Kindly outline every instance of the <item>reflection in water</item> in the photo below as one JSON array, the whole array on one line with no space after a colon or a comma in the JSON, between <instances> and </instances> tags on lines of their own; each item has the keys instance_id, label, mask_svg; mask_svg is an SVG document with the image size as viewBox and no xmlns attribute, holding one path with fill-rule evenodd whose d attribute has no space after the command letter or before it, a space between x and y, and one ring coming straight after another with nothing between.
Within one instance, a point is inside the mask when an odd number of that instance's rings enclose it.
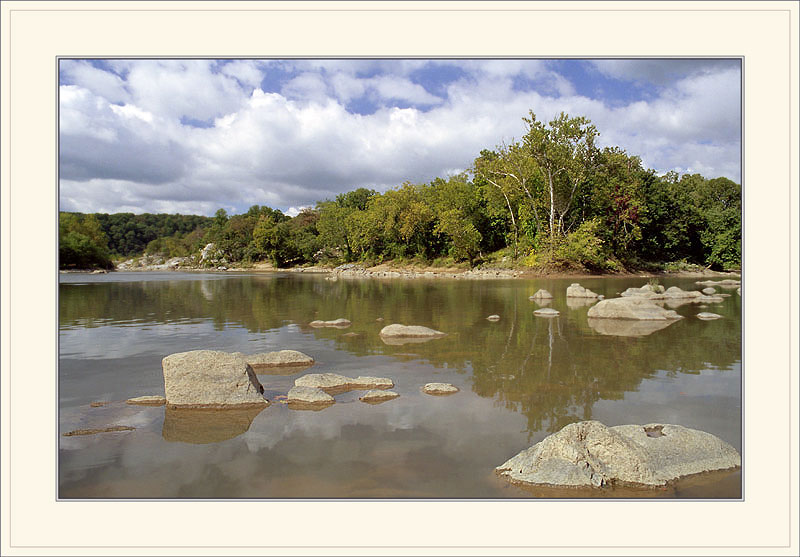
<instances>
[{"instance_id":1,"label":"reflection in water","mask_svg":"<svg viewBox=\"0 0 800 557\"><path fill-rule=\"evenodd\" d=\"M308 494L392 493L399 497L441 495L531 496L515 488L476 486L475 475L486 473L524 448L571 422L596 418L610 425L630 423L634 412L639 423L667 421L710 432L741 448L741 298L734 296L712 307L726 318L709 322L693 318L699 310L696 305L681 306L678 311L687 319L657 325L664 329L644 331L655 322L587 319L587 308L597 300L567 299L564 292L572 280L461 281L435 280L397 281L353 280L332 282L320 277L293 275L226 275L211 279L166 272L162 281L114 280L113 273L99 279L85 278L82 285L61 284L59 388L62 428L66 412L98 400L118 401L145 393L163 393L162 357L195 348L250 353L295 348L315 358L319 373L392 377L400 397L390 405L359 404L356 394L318 412L298 412L276 403L254 421L255 415L208 420L210 410L167 410L163 424L153 425L158 442L149 451L164 449L165 440L207 445L226 439L251 444L259 428L273 427L279 436L290 430L284 441L299 458L314 455L317 460L304 466L303 478L312 477L338 457L320 452L321 448L351 451L345 456L393 450L385 436L431 453L416 465L407 481L350 493L357 481L327 486L316 493L292 483L298 463L281 472L271 468L262 494L292 496L292 489ZM93 460L76 450L62 455L65 474L99 466L110 476L126 473L117 452ZM384 323L419 323L451 334L442 338L383 339L378 335ZM298 369L258 370L260 380L273 399L288 393ZM370 426L378 414L385 415L386 425L371 437L342 440L325 432L345 425ZM556 294L549 305L563 314L556 320L535 318L528 295L540 287ZM607 297L641 283L637 279L588 279L585 286ZM420 394L422 384L445 381L461 388L459 395L442 399ZM442 488L423 479L424 471L441 465L448 461L454 483ZM338 329L307 327L311 321L333 315L351 320L352 337ZM226 482L213 490L200 479L186 490L225 496ZM375 462L363 460L362 483L379 482ZM203 455L209 469L229 465L211 449ZM175 458L190 459L189 446L171 442L169 448ZM425 444L424 433L434 427L443 430L434 447ZM139 425L126 442L134 453L144 434ZM238 446L226 459L241 463L250 449ZM356 474L344 456L337 474ZM477 425L486 429L482 444L475 439ZM76 438L62 438L62 447L77 446ZM469 416L483 416L479 424L464 425ZM693 280L674 280L675 286L690 288ZM646 403L636 403L636 394L650 393ZM259 459L281 459L269 449ZM503 316L496 324L485 320L492 313Z\"/></svg>"},{"instance_id":2,"label":"reflection in water","mask_svg":"<svg viewBox=\"0 0 800 557\"><path fill-rule=\"evenodd\" d=\"M443 337L386 337L382 336L380 337L384 344L391 346L399 346L409 344L423 344L428 342Z\"/></svg>"},{"instance_id":3,"label":"reflection in water","mask_svg":"<svg viewBox=\"0 0 800 557\"><path fill-rule=\"evenodd\" d=\"M171 442L179 442L197 444L203 444L214 443L234 438L246 432L250 427L254 418L266 408L266 406L251 406L246 408L224 409L190 409L166 407L162 433L164 440Z\"/></svg>"},{"instance_id":4,"label":"reflection in water","mask_svg":"<svg viewBox=\"0 0 800 557\"><path fill-rule=\"evenodd\" d=\"M568 308L573 310L588 307L595 304L599 301L597 298L588 298L570 297L566 297L566 304Z\"/></svg>"},{"instance_id":5,"label":"reflection in water","mask_svg":"<svg viewBox=\"0 0 800 557\"><path fill-rule=\"evenodd\" d=\"M663 329L673 324L676 320L642 320L620 319L588 318L587 323L595 332L604 335L631 337L637 337L649 335L655 332Z\"/></svg>"}]
</instances>

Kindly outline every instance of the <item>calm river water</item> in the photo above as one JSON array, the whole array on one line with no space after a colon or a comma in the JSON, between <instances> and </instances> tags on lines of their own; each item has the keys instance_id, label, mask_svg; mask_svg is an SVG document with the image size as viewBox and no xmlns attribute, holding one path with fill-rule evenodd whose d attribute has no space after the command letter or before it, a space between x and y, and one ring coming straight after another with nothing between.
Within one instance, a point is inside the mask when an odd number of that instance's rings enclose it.
<instances>
[{"instance_id":1,"label":"calm river water","mask_svg":"<svg viewBox=\"0 0 800 557\"><path fill-rule=\"evenodd\" d=\"M61 434L75 429L127 425L136 430L59 438L59 497L64 498L390 498L631 497L740 498L742 472L721 472L687 479L663 490L566 490L522 488L495 476L494 467L573 421L596 419L608 425L672 423L713 433L741 451L741 299L732 288L724 302L701 308L691 303L675 309L686 318L647 334L588 322L588 304L564 297L571 279L509 280L407 280L355 279L325 280L325 275L200 273L117 273L105 275L60 274L60 313L59 417ZM272 404L261 411L181 411L126 405L127 397L164 393L161 359L168 354L199 349L253 353L292 348L313 356L317 364L302 372L258 375ZM336 404L321 411L294 410L274 400L287 393L298 376L308 372L390 377L401 397L375 406L358 401L359 391L336 396ZM422 325L446 332L448 336L422 343L387 345L377 335L389 323ZM609 298L648 279L580 279L582 285ZM527 297L544 287L556 296L549 305L562 313L553 319L532 315L539 305ZM419 391L428 382L452 382L461 392L445 397L432 397ZM343 317L353 321L348 329L313 329L307 323ZM701 290L695 279L665 279L663 285ZM708 322L693 317L703 310L721 314L724 318ZM498 323L485 320L491 313L502 316Z\"/></svg>"}]
</instances>

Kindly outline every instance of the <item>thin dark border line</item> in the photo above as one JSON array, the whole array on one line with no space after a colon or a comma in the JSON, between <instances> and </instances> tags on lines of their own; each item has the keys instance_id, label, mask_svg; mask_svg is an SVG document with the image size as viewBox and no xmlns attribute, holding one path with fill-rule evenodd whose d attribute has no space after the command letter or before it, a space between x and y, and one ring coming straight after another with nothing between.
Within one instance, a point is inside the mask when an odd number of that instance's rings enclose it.
<instances>
[{"instance_id":1,"label":"thin dark border line","mask_svg":"<svg viewBox=\"0 0 800 557\"><path fill-rule=\"evenodd\" d=\"M73 498L63 499L59 497L60 438L56 434L56 502L148 502L152 503L185 502L297 502L408 502L414 501L437 502L501 502L518 501L523 502L544 501L611 502L615 501L682 502L699 501L741 503L745 502L744 456L741 466L741 494L739 498L722 498L710 499L646 497L640 498L537 498L533 497L515 498L444 498L363 499L357 498L217 498L209 499L149 498L136 499L124 498ZM339 56L317 57L312 56L294 57L252 57L247 59L264 60L306 60L329 59L333 60L370 59L378 60L431 59L470 60L476 59L487 60L519 59L526 60L558 60L565 59L588 60L617 59L644 60L662 60L685 59L695 60L714 59L738 59L740 63L740 183L744 187L743 157L744 143L744 55L734 56L684 56L680 57L634 56L609 57L603 56L575 57L495 57L457 57L437 58L415 57L345 57ZM744 325L741 323L740 390L740 443L744 454L744 359ZM58 134L60 138L60 61L76 58L56 56L56 82L58 103L56 113ZM153 60L192 59L202 60L233 59L237 58L151 56L142 58L132 57L123 57L132 60L144 59ZM60 431L60 372L57 364L56 391L57 395L56 432ZM56 182L57 204L60 211L60 164L56 164ZM57 358L60 365L60 332L57 318ZM119 57L89 57L94 60L119 59ZM56 289L60 286L58 269L56 269ZM60 310L60 300L57 294L57 310Z\"/></svg>"}]
</instances>

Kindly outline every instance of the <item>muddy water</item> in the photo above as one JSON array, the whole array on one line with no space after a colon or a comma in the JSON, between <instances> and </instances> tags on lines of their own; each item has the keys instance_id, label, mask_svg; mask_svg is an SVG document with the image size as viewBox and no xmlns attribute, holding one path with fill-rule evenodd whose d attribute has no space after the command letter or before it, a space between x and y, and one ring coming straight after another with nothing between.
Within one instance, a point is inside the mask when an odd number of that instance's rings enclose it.
<instances>
[{"instance_id":1,"label":"muddy water","mask_svg":"<svg viewBox=\"0 0 800 557\"><path fill-rule=\"evenodd\" d=\"M740 498L742 474L738 471L697 476L660 490L619 489L588 490L542 489L513 485L493 474L495 466L571 422L595 418L608 425L661 422L712 432L741 451L741 298L736 294L706 308L691 304L674 308L686 318L661 329L599 325L587 319L588 304L564 297L570 279L484 281L343 279L332 283L323 276L264 274L114 273L106 275L62 275L60 289L59 419L61 432L121 425L137 429L59 438L59 497L66 498L378 498L641 497ZM313 356L317 363L309 370L259 374L272 405L262 410L178 411L124 404L128 397L164 393L160 359L171 353L204 348L251 353L292 348ZM359 402L357 391L337 395L335 405L320 411L296 410L278 402L301 374L310 372L391 377L401 397L376 405ZM430 342L388 345L377 334L389 323L424 325L449 333ZM580 284L610 298L646 279L582 279ZM555 294L549 305L562 313L553 319L532 315L539 305L527 298L542 287ZM419 390L427 382L452 382L461 392L447 397L430 397ZM347 329L314 329L307 323L343 317L353 321ZM699 290L694 279L662 279L664 285ZM722 314L721 320L705 321L693 317L702 310ZM485 320L491 314L501 315L497 323Z\"/></svg>"}]
</instances>

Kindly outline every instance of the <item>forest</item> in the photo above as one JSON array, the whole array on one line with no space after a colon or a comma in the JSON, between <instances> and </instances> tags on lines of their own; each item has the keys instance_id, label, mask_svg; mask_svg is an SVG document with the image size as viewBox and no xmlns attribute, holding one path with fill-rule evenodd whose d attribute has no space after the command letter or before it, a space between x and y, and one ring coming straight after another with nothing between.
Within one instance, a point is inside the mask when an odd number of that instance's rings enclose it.
<instances>
[{"instance_id":1,"label":"forest","mask_svg":"<svg viewBox=\"0 0 800 557\"><path fill-rule=\"evenodd\" d=\"M641 159L617 147L597 147L598 129L587 119L562 113L547 123L528 113L522 139L481 151L467 171L421 184L405 183L383 192L361 187L319 202L292 218L271 207L254 204L245 214L229 215L222 208L212 217L185 215L59 213L59 264L62 269L113 268L113 261L144 254L178 257L196 256L205 245L214 243L218 261L244 266L266 260L278 267L349 262L477 266L498 264L546 272L583 271L596 273L664 269L671 265L696 264L719 270L740 269L741 261L742 186L724 177L706 178L698 174L662 174L643 167Z\"/></svg>"}]
</instances>

